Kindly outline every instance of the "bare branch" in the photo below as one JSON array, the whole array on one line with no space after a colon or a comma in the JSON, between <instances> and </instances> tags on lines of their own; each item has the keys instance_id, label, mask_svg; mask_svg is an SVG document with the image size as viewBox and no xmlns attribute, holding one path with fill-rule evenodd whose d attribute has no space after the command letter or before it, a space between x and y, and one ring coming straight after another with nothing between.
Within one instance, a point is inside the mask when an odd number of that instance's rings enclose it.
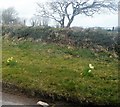
<instances>
[{"instance_id":1,"label":"bare branch","mask_svg":"<svg viewBox=\"0 0 120 107\"><path fill-rule=\"evenodd\" d=\"M93 16L95 13L100 12L101 12L103 8L104 9L111 11L117 11L117 2L116 4L115 0L55 0L51 2L49 2L45 5L41 6L40 7L38 3L38 5L41 9L42 10L38 13L41 13L41 15L46 15L50 18L54 19L55 21L60 22L58 23L62 26L64 26L65 17L68 20L67 27L71 27L70 26L74 19L74 17L80 14L85 14L87 16Z\"/></svg>"}]
</instances>

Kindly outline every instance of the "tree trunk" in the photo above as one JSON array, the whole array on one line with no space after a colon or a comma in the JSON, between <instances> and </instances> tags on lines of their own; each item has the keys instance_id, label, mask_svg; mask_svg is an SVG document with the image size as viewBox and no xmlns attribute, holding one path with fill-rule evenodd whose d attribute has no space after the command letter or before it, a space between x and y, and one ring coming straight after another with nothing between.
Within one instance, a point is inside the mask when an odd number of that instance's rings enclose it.
<instances>
[{"instance_id":1,"label":"tree trunk","mask_svg":"<svg viewBox=\"0 0 120 107\"><path fill-rule=\"evenodd\" d=\"M64 28L65 16L65 14L63 14L63 19L61 21L62 25L61 23L62 26L60 27Z\"/></svg>"},{"instance_id":2,"label":"tree trunk","mask_svg":"<svg viewBox=\"0 0 120 107\"><path fill-rule=\"evenodd\" d=\"M64 26L65 25L61 24L61 28L64 28Z\"/></svg>"},{"instance_id":3,"label":"tree trunk","mask_svg":"<svg viewBox=\"0 0 120 107\"><path fill-rule=\"evenodd\" d=\"M64 28L64 20L65 19L61 20L61 28Z\"/></svg>"},{"instance_id":4,"label":"tree trunk","mask_svg":"<svg viewBox=\"0 0 120 107\"><path fill-rule=\"evenodd\" d=\"M69 28L74 19L74 16L72 16L69 21L66 27L67 28Z\"/></svg>"}]
</instances>

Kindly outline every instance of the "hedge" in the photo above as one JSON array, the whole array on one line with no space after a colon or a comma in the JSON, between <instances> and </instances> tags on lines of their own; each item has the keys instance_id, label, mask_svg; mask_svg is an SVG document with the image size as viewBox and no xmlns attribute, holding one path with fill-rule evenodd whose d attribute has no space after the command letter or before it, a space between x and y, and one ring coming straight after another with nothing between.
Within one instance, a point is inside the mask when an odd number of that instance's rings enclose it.
<instances>
[{"instance_id":1,"label":"hedge","mask_svg":"<svg viewBox=\"0 0 120 107\"><path fill-rule=\"evenodd\" d=\"M104 48L109 51L115 50L114 49L115 43L117 43L117 32L108 31L104 29L97 29L89 28L85 29L81 28L77 30L71 28L71 29L54 28L48 27L36 27L18 26L3 26L2 29L2 35L8 34L9 36L13 37L15 36L19 38L30 38L36 39L34 40L39 39L43 40L47 42L61 43L62 44L73 45L77 47L88 48L94 48L102 46Z\"/></svg>"}]
</instances>

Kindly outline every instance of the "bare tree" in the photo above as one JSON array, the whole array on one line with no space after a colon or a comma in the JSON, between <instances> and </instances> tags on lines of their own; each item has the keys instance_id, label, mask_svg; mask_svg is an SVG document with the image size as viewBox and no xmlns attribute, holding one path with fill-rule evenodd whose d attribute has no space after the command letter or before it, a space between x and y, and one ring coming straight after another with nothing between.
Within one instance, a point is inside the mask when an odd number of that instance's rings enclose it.
<instances>
[{"instance_id":1,"label":"bare tree","mask_svg":"<svg viewBox=\"0 0 120 107\"><path fill-rule=\"evenodd\" d=\"M41 26L42 21L41 23L41 17L37 16L34 15L30 20L31 25L34 26Z\"/></svg>"},{"instance_id":2,"label":"bare tree","mask_svg":"<svg viewBox=\"0 0 120 107\"><path fill-rule=\"evenodd\" d=\"M42 25L44 26L48 26L49 20L50 19L46 16L45 15L42 19Z\"/></svg>"},{"instance_id":3,"label":"bare tree","mask_svg":"<svg viewBox=\"0 0 120 107\"><path fill-rule=\"evenodd\" d=\"M6 25L11 24L17 24L19 19L18 17L18 13L16 11L13 7L9 7L11 8L4 9L2 12L2 23L4 24L8 24Z\"/></svg>"},{"instance_id":4,"label":"bare tree","mask_svg":"<svg viewBox=\"0 0 120 107\"><path fill-rule=\"evenodd\" d=\"M37 3L37 6L38 4L40 10L37 12L42 16L44 16L45 15L50 18L53 19L58 22L61 26L61 27L65 27L65 20L67 20L67 22L68 22L66 26L67 28L70 27L71 24L76 16L80 14L85 14L87 16L93 16L95 13L102 12L104 8L104 12L106 10L113 11L111 12L116 11L117 11L117 4L116 0L54 0L56 1L47 2L44 4Z\"/></svg>"},{"instance_id":5,"label":"bare tree","mask_svg":"<svg viewBox=\"0 0 120 107\"><path fill-rule=\"evenodd\" d=\"M55 21L54 24L55 22L55 26L56 28L60 28L60 24L59 23Z\"/></svg>"},{"instance_id":6,"label":"bare tree","mask_svg":"<svg viewBox=\"0 0 120 107\"><path fill-rule=\"evenodd\" d=\"M48 26L49 20L50 19L46 16L45 15L41 17L42 16L36 15L34 15L30 20L31 25L34 26Z\"/></svg>"},{"instance_id":7,"label":"bare tree","mask_svg":"<svg viewBox=\"0 0 120 107\"><path fill-rule=\"evenodd\" d=\"M19 24L23 26L26 26L27 19L23 17L24 18L19 18Z\"/></svg>"}]
</instances>

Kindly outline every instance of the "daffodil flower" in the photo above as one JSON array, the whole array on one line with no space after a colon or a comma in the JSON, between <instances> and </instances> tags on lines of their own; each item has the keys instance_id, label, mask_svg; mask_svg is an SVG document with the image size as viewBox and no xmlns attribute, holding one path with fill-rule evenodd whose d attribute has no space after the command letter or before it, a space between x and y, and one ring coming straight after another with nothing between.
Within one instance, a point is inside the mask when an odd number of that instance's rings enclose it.
<instances>
[{"instance_id":1,"label":"daffodil flower","mask_svg":"<svg viewBox=\"0 0 120 107\"><path fill-rule=\"evenodd\" d=\"M11 61L7 60L8 63Z\"/></svg>"},{"instance_id":2,"label":"daffodil flower","mask_svg":"<svg viewBox=\"0 0 120 107\"><path fill-rule=\"evenodd\" d=\"M91 64L89 64L89 68L94 69L94 66Z\"/></svg>"},{"instance_id":3,"label":"daffodil flower","mask_svg":"<svg viewBox=\"0 0 120 107\"><path fill-rule=\"evenodd\" d=\"M92 70L88 70L89 74L91 71Z\"/></svg>"},{"instance_id":4,"label":"daffodil flower","mask_svg":"<svg viewBox=\"0 0 120 107\"><path fill-rule=\"evenodd\" d=\"M11 63L9 62L13 61L13 57L11 57L7 59L7 63ZM17 61L18 60L14 61L17 62Z\"/></svg>"},{"instance_id":5,"label":"daffodil flower","mask_svg":"<svg viewBox=\"0 0 120 107\"><path fill-rule=\"evenodd\" d=\"M13 60L13 57L12 57L9 59Z\"/></svg>"},{"instance_id":6,"label":"daffodil flower","mask_svg":"<svg viewBox=\"0 0 120 107\"><path fill-rule=\"evenodd\" d=\"M6 62L7 62L7 65L14 66L17 62L17 61L16 59L15 61L13 57L9 57Z\"/></svg>"}]
</instances>

